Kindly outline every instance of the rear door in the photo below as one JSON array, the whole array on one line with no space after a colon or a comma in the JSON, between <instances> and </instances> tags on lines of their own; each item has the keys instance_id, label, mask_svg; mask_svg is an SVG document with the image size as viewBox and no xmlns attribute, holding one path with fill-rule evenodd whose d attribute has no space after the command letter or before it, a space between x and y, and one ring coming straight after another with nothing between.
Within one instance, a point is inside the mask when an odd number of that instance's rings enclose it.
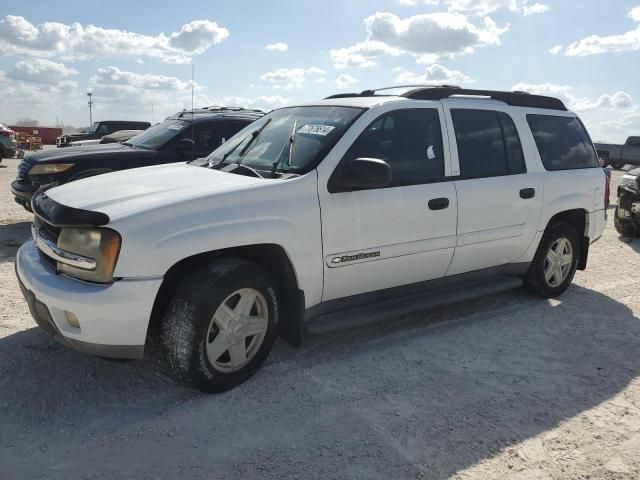
<instances>
[{"instance_id":1,"label":"rear door","mask_svg":"<svg viewBox=\"0 0 640 480\"><path fill-rule=\"evenodd\" d=\"M363 116L364 128L334 170L326 172L319 168L319 186L325 275L323 301L356 295L443 277L453 256L456 224L456 197L453 183L450 179L449 153L442 108L440 102L414 102L415 108L391 109L385 113L378 109L378 116ZM328 177L339 168L341 163L361 157L381 159L388 163L392 170L392 184L384 188L335 193L328 192L327 185Z\"/></svg>"},{"instance_id":2,"label":"rear door","mask_svg":"<svg viewBox=\"0 0 640 480\"><path fill-rule=\"evenodd\" d=\"M512 117L505 108L480 106L477 102L471 106L445 102L447 119L450 130L452 155L456 178L455 183L458 199L458 217L456 250L447 275L453 275L516 262L526 251L534 238L542 207L543 191L543 181L540 173L528 173L518 130Z\"/></svg>"}]
</instances>

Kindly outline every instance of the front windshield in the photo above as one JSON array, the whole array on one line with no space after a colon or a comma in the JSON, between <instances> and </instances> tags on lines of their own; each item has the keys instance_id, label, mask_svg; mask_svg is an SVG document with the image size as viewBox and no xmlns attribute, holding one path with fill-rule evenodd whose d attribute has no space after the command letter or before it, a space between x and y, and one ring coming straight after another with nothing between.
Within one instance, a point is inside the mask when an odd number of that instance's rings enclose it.
<instances>
[{"instance_id":1,"label":"front windshield","mask_svg":"<svg viewBox=\"0 0 640 480\"><path fill-rule=\"evenodd\" d=\"M154 150L158 149L172 139L190 123L183 120L168 120L155 125L128 140L125 144L135 147Z\"/></svg>"},{"instance_id":2,"label":"front windshield","mask_svg":"<svg viewBox=\"0 0 640 480\"><path fill-rule=\"evenodd\" d=\"M97 123L95 123L83 131L85 132L83 133L87 133L91 134L95 133L96 129L97 129L99 124Z\"/></svg>"},{"instance_id":3,"label":"front windshield","mask_svg":"<svg viewBox=\"0 0 640 480\"><path fill-rule=\"evenodd\" d=\"M206 162L212 166L222 166L234 163L248 166L257 170L285 173L301 173L314 164L322 153L338 139L354 119L363 111L359 108L330 106L293 107L277 110L254 122L241 131L209 155Z\"/></svg>"}]
</instances>

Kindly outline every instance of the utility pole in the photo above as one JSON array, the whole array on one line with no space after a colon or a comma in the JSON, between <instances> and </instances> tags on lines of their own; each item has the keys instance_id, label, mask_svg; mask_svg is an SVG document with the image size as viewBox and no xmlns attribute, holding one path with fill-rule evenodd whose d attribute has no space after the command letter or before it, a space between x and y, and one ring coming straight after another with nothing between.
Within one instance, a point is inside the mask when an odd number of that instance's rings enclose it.
<instances>
[{"instance_id":1,"label":"utility pole","mask_svg":"<svg viewBox=\"0 0 640 480\"><path fill-rule=\"evenodd\" d=\"M91 92L87 92L88 98L89 98L88 102L90 118L90 122L89 126L91 126L93 125L92 116L92 104L93 106L92 98L92 94Z\"/></svg>"}]
</instances>

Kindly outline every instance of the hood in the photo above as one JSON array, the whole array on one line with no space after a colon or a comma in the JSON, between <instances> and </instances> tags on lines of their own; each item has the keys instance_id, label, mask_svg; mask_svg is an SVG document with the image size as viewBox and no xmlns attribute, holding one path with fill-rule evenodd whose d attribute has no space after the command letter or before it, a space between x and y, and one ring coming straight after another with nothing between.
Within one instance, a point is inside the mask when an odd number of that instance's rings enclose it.
<instances>
[{"instance_id":1,"label":"hood","mask_svg":"<svg viewBox=\"0 0 640 480\"><path fill-rule=\"evenodd\" d=\"M108 215L112 221L165 206L188 202L223 193L242 190L261 183L273 182L273 180L255 178L181 163L176 163L128 170L101 175L69 183L47 191L48 197L63 205L79 209L99 212Z\"/></svg>"},{"instance_id":2,"label":"hood","mask_svg":"<svg viewBox=\"0 0 640 480\"><path fill-rule=\"evenodd\" d=\"M130 147L119 143L114 144L92 145L90 149L77 146L58 149L44 150L32 153L28 155L28 159L29 163L49 163L76 162L88 158L94 159L97 157L137 158L157 155L157 151Z\"/></svg>"},{"instance_id":3,"label":"hood","mask_svg":"<svg viewBox=\"0 0 640 480\"><path fill-rule=\"evenodd\" d=\"M637 168L630 170L627 174L636 176L640 177L640 167L638 168Z\"/></svg>"}]
</instances>

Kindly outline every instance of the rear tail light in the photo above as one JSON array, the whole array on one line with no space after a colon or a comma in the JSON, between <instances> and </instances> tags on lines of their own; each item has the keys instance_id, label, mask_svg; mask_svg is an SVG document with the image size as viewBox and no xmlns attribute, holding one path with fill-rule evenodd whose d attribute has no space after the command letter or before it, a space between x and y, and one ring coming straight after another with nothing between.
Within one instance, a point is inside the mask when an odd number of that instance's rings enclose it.
<instances>
[{"instance_id":1,"label":"rear tail light","mask_svg":"<svg viewBox=\"0 0 640 480\"><path fill-rule=\"evenodd\" d=\"M606 211L609 207L610 199L610 184L611 182L610 173L606 173L605 176L605 191L604 195L605 195L604 201L605 209Z\"/></svg>"}]
</instances>

